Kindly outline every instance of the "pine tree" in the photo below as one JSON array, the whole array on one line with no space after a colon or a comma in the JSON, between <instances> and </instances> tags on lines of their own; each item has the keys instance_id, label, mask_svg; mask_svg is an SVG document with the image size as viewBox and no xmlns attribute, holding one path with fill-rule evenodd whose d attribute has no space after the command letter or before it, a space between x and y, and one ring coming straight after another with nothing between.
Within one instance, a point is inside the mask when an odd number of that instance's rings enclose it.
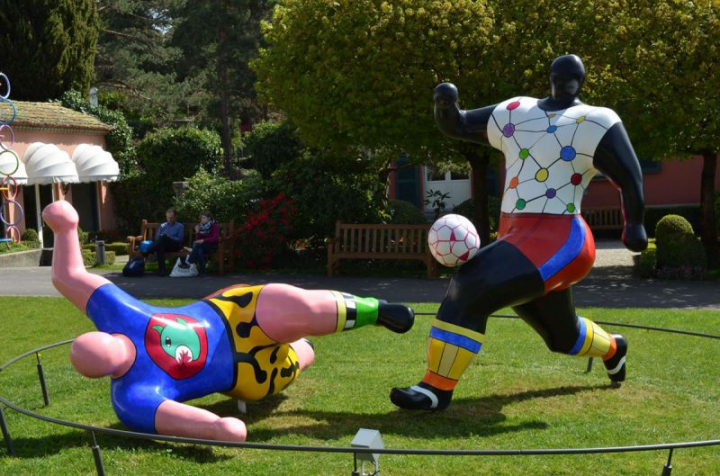
<instances>
[{"instance_id":1,"label":"pine tree","mask_svg":"<svg viewBox=\"0 0 720 476\"><path fill-rule=\"evenodd\" d=\"M99 31L99 21L96 0L3 0L0 9L0 69L11 78L13 99L40 101L59 98L64 92L72 89L88 91L94 76L94 62Z\"/></svg>"}]
</instances>

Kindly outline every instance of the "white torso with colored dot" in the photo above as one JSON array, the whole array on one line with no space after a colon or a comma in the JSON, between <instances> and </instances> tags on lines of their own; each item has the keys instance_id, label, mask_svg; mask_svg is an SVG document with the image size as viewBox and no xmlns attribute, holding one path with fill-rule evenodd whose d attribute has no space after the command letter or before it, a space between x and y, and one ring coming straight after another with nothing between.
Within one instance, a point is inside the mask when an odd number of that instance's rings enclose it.
<instances>
[{"instance_id":1,"label":"white torso with colored dot","mask_svg":"<svg viewBox=\"0 0 720 476\"><path fill-rule=\"evenodd\" d=\"M616 113L610 109L583 104L559 111L544 111L538 107L538 99L529 97L518 97L503 102L496 107L488 124L488 135L490 144L505 154L506 177L501 211L509 213L580 214L583 195L589 183L597 171L593 166L593 156L599 143L609 128L621 121Z\"/></svg>"}]
</instances>

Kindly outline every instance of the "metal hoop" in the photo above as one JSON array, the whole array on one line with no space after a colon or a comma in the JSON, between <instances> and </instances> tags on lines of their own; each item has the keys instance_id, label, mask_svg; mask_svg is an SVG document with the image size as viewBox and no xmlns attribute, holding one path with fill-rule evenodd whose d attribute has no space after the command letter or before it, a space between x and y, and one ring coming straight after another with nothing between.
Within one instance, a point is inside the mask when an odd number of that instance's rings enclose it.
<instances>
[{"instance_id":1,"label":"metal hoop","mask_svg":"<svg viewBox=\"0 0 720 476\"><path fill-rule=\"evenodd\" d=\"M11 239L13 243L19 243L21 240L21 235L19 229L14 225L9 225L6 230L5 237L7 239ZM14 238L10 235L14 234L10 232L14 232L15 236Z\"/></svg>"},{"instance_id":2,"label":"metal hoop","mask_svg":"<svg viewBox=\"0 0 720 476\"><path fill-rule=\"evenodd\" d=\"M16 161L15 169L12 172L6 173L1 170L0 171L0 175L5 176L11 176L17 172L19 168L20 162L19 156L13 151L11 150L3 150L1 151L0 152L0 156L2 156L2 154L9 153L13 155L15 157Z\"/></svg>"},{"instance_id":3,"label":"metal hoop","mask_svg":"<svg viewBox=\"0 0 720 476\"><path fill-rule=\"evenodd\" d=\"M24 212L22 207L17 201L13 200L7 200L6 203L9 204L14 204L18 208L19 212L17 219L14 223L11 223L6 220L3 213L4 207L0 207L0 222L8 226L16 227L22 220L24 216Z\"/></svg>"},{"instance_id":4,"label":"metal hoop","mask_svg":"<svg viewBox=\"0 0 720 476\"><path fill-rule=\"evenodd\" d=\"M8 76L0 71L0 79L4 78L5 82L7 85L7 93L4 95L0 95L0 98L5 99L9 97L11 90L10 82Z\"/></svg>"},{"instance_id":5,"label":"metal hoop","mask_svg":"<svg viewBox=\"0 0 720 476\"><path fill-rule=\"evenodd\" d=\"M13 200L16 198L18 191L18 185L16 179L11 175L7 175L9 176L4 176L0 182L0 189L2 189L3 195L6 200ZM14 192L11 197L9 193L10 189L10 183L11 181Z\"/></svg>"},{"instance_id":6,"label":"metal hoop","mask_svg":"<svg viewBox=\"0 0 720 476\"><path fill-rule=\"evenodd\" d=\"M0 126L0 147L4 150L10 150L13 146L15 142L15 135L13 130L9 125L3 124L1 125ZM7 145L2 141L3 134L2 136L2 130L5 129L9 130L11 139L10 138L10 143L11 144Z\"/></svg>"},{"instance_id":7,"label":"metal hoop","mask_svg":"<svg viewBox=\"0 0 720 476\"><path fill-rule=\"evenodd\" d=\"M0 97L0 103L5 102L9 104L13 111L12 117L9 120L5 121L0 120L0 124L3 125L8 125L12 124L17 116L17 109L13 102L9 99L5 97Z\"/></svg>"}]
</instances>

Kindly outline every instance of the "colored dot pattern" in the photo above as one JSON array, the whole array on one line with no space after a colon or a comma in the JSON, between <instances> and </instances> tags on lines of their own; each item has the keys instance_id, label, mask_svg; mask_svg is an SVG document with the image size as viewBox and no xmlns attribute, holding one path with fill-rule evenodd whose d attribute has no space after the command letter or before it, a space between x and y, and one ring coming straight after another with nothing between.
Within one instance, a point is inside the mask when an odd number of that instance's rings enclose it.
<instances>
[{"instance_id":1,"label":"colored dot pattern","mask_svg":"<svg viewBox=\"0 0 720 476\"><path fill-rule=\"evenodd\" d=\"M515 131L515 125L511 123L507 123L503 128L503 135L506 137L512 137Z\"/></svg>"},{"instance_id":2,"label":"colored dot pattern","mask_svg":"<svg viewBox=\"0 0 720 476\"><path fill-rule=\"evenodd\" d=\"M561 149L561 158L565 161L571 161L575 159L576 157L576 153L575 149L571 146L566 146Z\"/></svg>"},{"instance_id":3,"label":"colored dot pattern","mask_svg":"<svg viewBox=\"0 0 720 476\"><path fill-rule=\"evenodd\" d=\"M572 117L572 108L559 112L544 112L534 105L538 101L533 98L521 98L509 102L505 107L505 114L499 112L502 122L493 114L493 119L504 140L514 148L513 159L506 153L508 176L507 188L504 194L512 194L514 202L503 199L503 211L509 211L504 207L514 203L514 211L528 210L545 212L549 204L554 203L549 213L562 213L573 214L579 212L579 204L584 191L583 181L586 172L592 169L592 157L578 151L577 144L588 146L586 142L575 143L577 135L581 141L584 133L578 131L586 127L601 127L605 130L609 129L597 120L592 110L580 109L583 115ZM547 151L555 150L558 156L548 157ZM544 140L546 145L537 150L536 145ZM600 138L605 134L600 128ZM589 134L598 134L597 129ZM548 145L548 140L553 140L552 144ZM543 204L539 209L537 203ZM551 135L551 139L544 138ZM580 156L583 160L577 161Z\"/></svg>"}]
</instances>

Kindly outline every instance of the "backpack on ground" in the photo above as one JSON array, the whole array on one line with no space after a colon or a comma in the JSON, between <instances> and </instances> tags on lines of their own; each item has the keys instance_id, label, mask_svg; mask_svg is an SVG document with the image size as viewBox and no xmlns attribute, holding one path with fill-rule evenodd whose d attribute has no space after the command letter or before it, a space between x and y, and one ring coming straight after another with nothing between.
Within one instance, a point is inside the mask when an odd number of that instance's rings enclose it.
<instances>
[{"instance_id":1,"label":"backpack on ground","mask_svg":"<svg viewBox=\"0 0 720 476\"><path fill-rule=\"evenodd\" d=\"M145 257L135 257L130 259L124 267L122 271L123 276L130 277L140 277L144 275L145 267Z\"/></svg>"}]
</instances>

